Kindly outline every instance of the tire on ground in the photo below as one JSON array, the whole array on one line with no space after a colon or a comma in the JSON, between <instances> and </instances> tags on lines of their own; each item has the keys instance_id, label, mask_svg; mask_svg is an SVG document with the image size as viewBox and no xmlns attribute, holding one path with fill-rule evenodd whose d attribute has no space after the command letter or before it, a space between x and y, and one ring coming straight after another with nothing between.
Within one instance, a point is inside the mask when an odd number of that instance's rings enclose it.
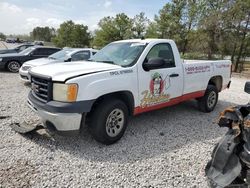
<instances>
[{"instance_id":1,"label":"tire on ground","mask_svg":"<svg viewBox=\"0 0 250 188\"><path fill-rule=\"evenodd\" d=\"M209 112L213 111L217 103L218 99L218 91L216 87L217 86L212 85L208 85L208 86L205 92L204 96L198 99L198 106L200 110L200 111L208 113Z\"/></svg>"},{"instance_id":2,"label":"tire on ground","mask_svg":"<svg viewBox=\"0 0 250 188\"><path fill-rule=\"evenodd\" d=\"M6 69L7 67L7 70L14 73L18 72L21 66L21 64L17 61L9 61L7 64Z\"/></svg>"},{"instance_id":3,"label":"tire on ground","mask_svg":"<svg viewBox=\"0 0 250 188\"><path fill-rule=\"evenodd\" d=\"M123 135L126 129L128 120L128 109L124 102L118 99L108 99L103 101L94 108L93 112L91 112L90 117L89 128L90 132L95 139L100 142L107 145L112 144L119 140Z\"/></svg>"}]
</instances>

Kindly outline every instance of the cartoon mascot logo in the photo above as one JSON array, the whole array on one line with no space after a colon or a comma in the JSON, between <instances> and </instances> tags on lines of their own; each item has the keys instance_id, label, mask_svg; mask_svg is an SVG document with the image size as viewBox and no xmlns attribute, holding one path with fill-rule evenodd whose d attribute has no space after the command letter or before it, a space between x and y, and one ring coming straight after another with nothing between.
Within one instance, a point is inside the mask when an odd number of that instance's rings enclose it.
<instances>
[{"instance_id":1,"label":"cartoon mascot logo","mask_svg":"<svg viewBox=\"0 0 250 188\"><path fill-rule=\"evenodd\" d=\"M150 82L150 91L152 95L156 96L160 96L161 92L162 93L164 89L164 80L163 80L161 75L159 75L161 74L157 72L152 75L152 80Z\"/></svg>"},{"instance_id":2,"label":"cartoon mascot logo","mask_svg":"<svg viewBox=\"0 0 250 188\"><path fill-rule=\"evenodd\" d=\"M170 98L170 95L166 93L165 93L167 89L165 85L165 81L166 79L163 80L162 76L160 73L156 72L152 75L152 79L150 80L149 89L142 92L143 98L142 97L140 106L143 108L154 105L166 102L168 102Z\"/></svg>"}]
</instances>

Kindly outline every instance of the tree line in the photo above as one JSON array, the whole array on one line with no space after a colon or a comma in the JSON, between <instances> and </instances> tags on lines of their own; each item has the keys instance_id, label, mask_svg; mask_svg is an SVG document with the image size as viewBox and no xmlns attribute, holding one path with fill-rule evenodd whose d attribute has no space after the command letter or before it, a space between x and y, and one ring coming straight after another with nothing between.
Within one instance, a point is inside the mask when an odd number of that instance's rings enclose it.
<instances>
[{"instance_id":1,"label":"tree line","mask_svg":"<svg viewBox=\"0 0 250 188\"><path fill-rule=\"evenodd\" d=\"M76 24L72 21L67 21L61 24L58 30L53 28L45 27L35 27L29 36L34 40L52 41L57 47L84 47L88 46L100 48L112 41L135 38L167 38L175 40L183 58L198 59L220 59L230 55L231 60L235 66L234 70L238 71L242 70L242 61L246 57L250 57L250 0L173 0L164 5L155 16L153 20L149 20L144 12L138 14L131 18L124 13L120 13L114 16L108 16L101 19L98 24L99 28L92 32L89 31L88 26L80 24Z\"/></svg>"}]
</instances>

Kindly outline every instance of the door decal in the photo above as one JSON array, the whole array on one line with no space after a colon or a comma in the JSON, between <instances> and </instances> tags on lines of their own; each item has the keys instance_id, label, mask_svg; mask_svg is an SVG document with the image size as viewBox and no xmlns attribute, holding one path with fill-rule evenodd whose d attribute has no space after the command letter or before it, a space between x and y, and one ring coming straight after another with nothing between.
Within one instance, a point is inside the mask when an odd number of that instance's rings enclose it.
<instances>
[{"instance_id":1,"label":"door decal","mask_svg":"<svg viewBox=\"0 0 250 188\"><path fill-rule=\"evenodd\" d=\"M166 83L166 78L170 77L169 76L165 76L167 77L163 80L163 78L161 74L157 72L156 72L152 74L149 86L149 90L146 90L141 93L143 96L142 100L141 98L141 102L140 106L143 108L154 105L166 102L168 102L170 98L170 95L166 93L166 91L170 86L170 84L171 83ZM167 88L166 86L167 84L169 85ZM168 82L171 80L169 78Z\"/></svg>"}]
</instances>

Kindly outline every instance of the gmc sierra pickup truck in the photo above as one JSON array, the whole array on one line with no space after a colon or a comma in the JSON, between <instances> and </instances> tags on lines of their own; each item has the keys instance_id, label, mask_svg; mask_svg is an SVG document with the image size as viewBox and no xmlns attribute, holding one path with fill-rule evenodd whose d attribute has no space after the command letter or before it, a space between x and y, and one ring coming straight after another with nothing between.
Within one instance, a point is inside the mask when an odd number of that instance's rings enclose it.
<instances>
[{"instance_id":1,"label":"gmc sierra pickup truck","mask_svg":"<svg viewBox=\"0 0 250 188\"><path fill-rule=\"evenodd\" d=\"M231 68L231 62L227 60L212 61L192 60L181 60L176 44L173 40L161 39L134 39L113 42L108 45L95 54L89 61L73 62L69 64L61 63L42 66L32 68L29 72L31 76L31 90L28 97L28 106L37 112L41 119L45 128L61 133L79 131L85 123L88 125L90 132L97 141L106 144L111 144L119 140L123 135L127 127L129 115L135 115L173 105L191 99L197 99L200 110L204 112L211 112L216 106L219 92L230 86Z\"/></svg>"}]
</instances>

